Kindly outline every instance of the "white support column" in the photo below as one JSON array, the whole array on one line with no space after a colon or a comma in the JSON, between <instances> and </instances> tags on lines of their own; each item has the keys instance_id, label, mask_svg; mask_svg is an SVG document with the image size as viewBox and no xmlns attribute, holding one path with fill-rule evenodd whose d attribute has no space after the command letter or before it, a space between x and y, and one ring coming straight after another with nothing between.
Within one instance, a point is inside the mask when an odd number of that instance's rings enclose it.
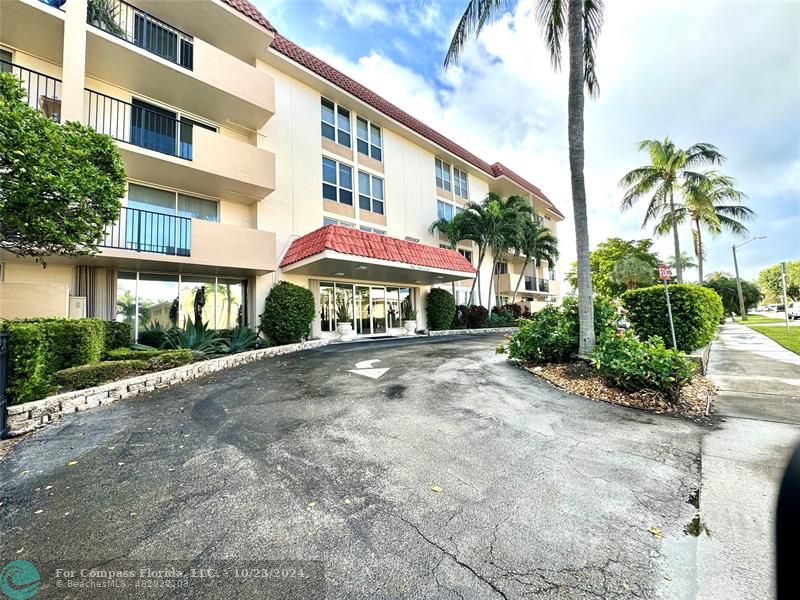
<instances>
[{"instance_id":1,"label":"white support column","mask_svg":"<svg viewBox=\"0 0 800 600\"><path fill-rule=\"evenodd\" d=\"M62 122L71 121L83 122L86 54L86 30L87 0L70 0L64 4L65 15L62 78Z\"/></svg>"}]
</instances>

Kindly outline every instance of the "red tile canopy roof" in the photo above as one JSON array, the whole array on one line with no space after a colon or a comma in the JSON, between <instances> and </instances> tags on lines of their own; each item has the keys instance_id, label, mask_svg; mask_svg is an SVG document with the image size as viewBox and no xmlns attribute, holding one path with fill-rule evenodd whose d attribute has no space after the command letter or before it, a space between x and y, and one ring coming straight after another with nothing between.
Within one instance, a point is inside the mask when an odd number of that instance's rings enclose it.
<instances>
[{"instance_id":1,"label":"red tile canopy roof","mask_svg":"<svg viewBox=\"0 0 800 600\"><path fill-rule=\"evenodd\" d=\"M274 28L261 12L252 4L247 0L222 0L227 4L236 10L272 32L276 32Z\"/></svg>"},{"instance_id":2,"label":"red tile canopy roof","mask_svg":"<svg viewBox=\"0 0 800 600\"><path fill-rule=\"evenodd\" d=\"M337 225L327 225L293 241L280 264L282 268L328 250L359 257L383 260L444 270L467 273L476 273L468 260L456 251L407 241Z\"/></svg>"}]
</instances>

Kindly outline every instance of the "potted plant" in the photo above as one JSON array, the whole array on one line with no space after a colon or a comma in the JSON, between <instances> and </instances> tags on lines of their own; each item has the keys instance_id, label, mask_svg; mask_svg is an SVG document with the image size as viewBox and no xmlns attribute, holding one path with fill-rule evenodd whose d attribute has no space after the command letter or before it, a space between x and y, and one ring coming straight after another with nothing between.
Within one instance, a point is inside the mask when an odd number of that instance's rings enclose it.
<instances>
[{"instance_id":1,"label":"potted plant","mask_svg":"<svg viewBox=\"0 0 800 600\"><path fill-rule=\"evenodd\" d=\"M346 341L352 340L354 336L353 334L352 321L350 309L350 304L344 294L340 294L337 298L336 303L336 315L337 325L336 330L339 335L341 340Z\"/></svg>"},{"instance_id":2,"label":"potted plant","mask_svg":"<svg viewBox=\"0 0 800 600\"><path fill-rule=\"evenodd\" d=\"M120 10L120 5L112 0L88 0L87 11L87 22L98 28L108 32L115 36L125 38L125 32L118 22L118 18Z\"/></svg>"},{"instance_id":3,"label":"potted plant","mask_svg":"<svg viewBox=\"0 0 800 600\"><path fill-rule=\"evenodd\" d=\"M401 304L401 315L404 327L407 335L413 335L416 331L416 310L413 309L411 302L410 297L406 297Z\"/></svg>"}]
</instances>

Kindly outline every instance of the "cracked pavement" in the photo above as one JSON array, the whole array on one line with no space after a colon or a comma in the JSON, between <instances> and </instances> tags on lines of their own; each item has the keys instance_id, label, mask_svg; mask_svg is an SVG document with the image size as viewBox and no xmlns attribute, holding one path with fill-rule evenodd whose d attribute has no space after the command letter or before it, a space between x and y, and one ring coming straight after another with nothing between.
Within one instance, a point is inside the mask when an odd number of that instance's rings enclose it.
<instances>
[{"instance_id":1,"label":"cracked pavement","mask_svg":"<svg viewBox=\"0 0 800 600\"><path fill-rule=\"evenodd\" d=\"M696 540L682 532L696 510L685 501L699 485L698 459L702 429L691 423L570 396L518 369L494 352L499 335L354 343L272 358L67 418L21 441L1 464L0 556L50 564L68 560L109 567L129 561L174 561L199 568L220 561L320 561L324 569L324 598L689 598L695 595ZM137 592L135 597L256 598L252 589L243 585L225 590ZM373 359L390 370L377 381L348 372L358 362ZM259 597L322 597L322 590L300 590L288 582ZM663 539L647 530L658 527Z\"/></svg>"}]
</instances>

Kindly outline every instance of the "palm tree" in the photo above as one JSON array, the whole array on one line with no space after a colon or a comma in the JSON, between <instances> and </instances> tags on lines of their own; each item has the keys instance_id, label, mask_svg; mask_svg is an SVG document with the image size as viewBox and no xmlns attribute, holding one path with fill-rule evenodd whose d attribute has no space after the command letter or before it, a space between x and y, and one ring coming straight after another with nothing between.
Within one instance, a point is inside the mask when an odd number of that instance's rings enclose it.
<instances>
[{"instance_id":1,"label":"palm tree","mask_svg":"<svg viewBox=\"0 0 800 600\"><path fill-rule=\"evenodd\" d=\"M501 222L499 230L490 245L492 253L492 272L493 276L490 280L488 306L491 310L493 297L492 290L492 283L496 292L499 282L498 266L504 254L516 245L524 229L533 218L533 214L528 200L520 196L510 196L506 198L500 196L497 200L500 207Z\"/></svg>"},{"instance_id":2,"label":"palm tree","mask_svg":"<svg viewBox=\"0 0 800 600\"><path fill-rule=\"evenodd\" d=\"M640 285L652 283L654 269L650 263L640 258L633 256L629 256L621 260L614 265L609 274L609 278L612 282L625 285L629 289L634 289Z\"/></svg>"},{"instance_id":3,"label":"palm tree","mask_svg":"<svg viewBox=\"0 0 800 600\"><path fill-rule=\"evenodd\" d=\"M527 267L532 261L538 262L546 260L551 267L557 260L559 256L557 239L547 227L542 226L537 223L534 215L533 219L525 223L514 245L514 252L524 258L523 266L512 297L512 304L516 302L516 297Z\"/></svg>"},{"instance_id":4,"label":"palm tree","mask_svg":"<svg viewBox=\"0 0 800 600\"><path fill-rule=\"evenodd\" d=\"M749 229L741 222L752 219L756 213L741 204L748 196L735 189L735 179L710 171L700 177L688 179L682 189L684 202L675 208L674 219L678 225L688 220L691 224L695 257L697 257L698 281L703 282L703 262L706 257L702 237L702 229L706 228L712 236L720 235L724 229L738 236L746 235ZM666 213L656 228L656 233L663 233L673 227L673 214ZM680 261L685 265L683 254Z\"/></svg>"},{"instance_id":5,"label":"palm tree","mask_svg":"<svg viewBox=\"0 0 800 600\"><path fill-rule=\"evenodd\" d=\"M543 30L545 41L554 70L560 69L562 53L561 45L566 31L569 53L568 99L568 133L573 211L575 223L579 304L579 356L587 358L594 349L595 341L591 276L589 261L589 242L584 169L584 84L592 96L599 94L599 86L595 71L595 50L602 25L603 0L537 0L536 17ZM510 3L506 0L469 0L465 11L454 32L444 62L445 68L456 62L468 39L479 35L485 25L500 17Z\"/></svg>"},{"instance_id":6,"label":"palm tree","mask_svg":"<svg viewBox=\"0 0 800 600\"><path fill-rule=\"evenodd\" d=\"M478 304L482 306L482 295L480 279L480 272L483 261L493 242L497 237L501 228L501 209L498 201L501 197L495 193L490 193L481 203L470 201L465 204L465 209L462 213L464 226L464 238L472 241L478 246L478 263L476 269L476 276L470 291L470 298L474 297L475 286L477 285Z\"/></svg>"},{"instance_id":7,"label":"palm tree","mask_svg":"<svg viewBox=\"0 0 800 600\"><path fill-rule=\"evenodd\" d=\"M437 231L447 237L449 248L455 251L460 241L466 238L466 233L464 217L464 213L461 211L455 214L451 220L440 218L433 222L429 227L429 233L433 234ZM452 283L452 293L455 298L455 280Z\"/></svg>"},{"instance_id":8,"label":"palm tree","mask_svg":"<svg viewBox=\"0 0 800 600\"><path fill-rule=\"evenodd\" d=\"M686 252L682 250L680 257L680 262L683 269L696 268L699 266L695 263L692 257ZM675 269L677 262L674 256L670 256L667 261L667 265ZM676 213L677 213L679 209L676 209Z\"/></svg>"},{"instance_id":9,"label":"palm tree","mask_svg":"<svg viewBox=\"0 0 800 600\"><path fill-rule=\"evenodd\" d=\"M663 142L658 140L644 140L639 143L639 150L648 152L651 163L635 169L626 174L620 182L620 187L627 188L622 200L621 209L624 211L632 207L637 201L646 196L650 196L642 228L669 212L674 245L674 256L680 258L681 254L676 213L675 192L679 193L684 185L692 181L696 182L705 177L703 173L692 171L695 167L723 162L725 158L713 144L697 143L684 150L679 148L667 137ZM683 281L681 264L679 259L676 264L676 277L679 283Z\"/></svg>"}]
</instances>

